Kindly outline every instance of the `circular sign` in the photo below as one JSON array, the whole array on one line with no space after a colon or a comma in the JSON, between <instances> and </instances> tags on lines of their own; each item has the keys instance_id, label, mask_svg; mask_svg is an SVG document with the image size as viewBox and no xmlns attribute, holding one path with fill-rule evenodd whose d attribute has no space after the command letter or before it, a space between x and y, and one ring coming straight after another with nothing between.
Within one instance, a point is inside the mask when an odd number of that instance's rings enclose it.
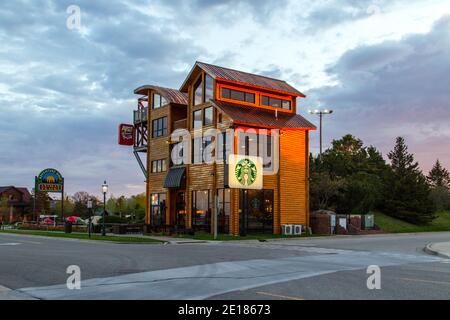
<instances>
[{"instance_id":1,"label":"circular sign","mask_svg":"<svg viewBox=\"0 0 450 320\"><path fill-rule=\"evenodd\" d=\"M236 164L235 169L235 176L239 183L243 185L244 186L251 186L255 181L257 177L257 168L254 162L249 159L246 158L241 160Z\"/></svg>"}]
</instances>

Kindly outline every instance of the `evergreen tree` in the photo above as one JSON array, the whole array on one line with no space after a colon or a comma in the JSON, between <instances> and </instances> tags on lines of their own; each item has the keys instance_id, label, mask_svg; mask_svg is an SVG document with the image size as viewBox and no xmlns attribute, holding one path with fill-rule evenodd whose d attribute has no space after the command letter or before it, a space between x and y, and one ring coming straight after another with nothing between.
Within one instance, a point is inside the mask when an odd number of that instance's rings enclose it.
<instances>
[{"instance_id":1,"label":"evergreen tree","mask_svg":"<svg viewBox=\"0 0 450 320\"><path fill-rule=\"evenodd\" d=\"M450 188L450 175L449 171L444 168L441 164L439 160L437 160L434 166L427 177L427 179L430 185L435 188L440 187Z\"/></svg>"},{"instance_id":2,"label":"evergreen tree","mask_svg":"<svg viewBox=\"0 0 450 320\"><path fill-rule=\"evenodd\" d=\"M408 152L408 148L403 137L397 137L395 149L388 154L391 163L390 167L391 169L385 178L384 206L387 214L406 221L417 224L425 224L431 222L433 218L434 206L432 202L429 198L430 194L430 190L425 177L419 169L419 164L414 159L414 155Z\"/></svg>"}]
</instances>

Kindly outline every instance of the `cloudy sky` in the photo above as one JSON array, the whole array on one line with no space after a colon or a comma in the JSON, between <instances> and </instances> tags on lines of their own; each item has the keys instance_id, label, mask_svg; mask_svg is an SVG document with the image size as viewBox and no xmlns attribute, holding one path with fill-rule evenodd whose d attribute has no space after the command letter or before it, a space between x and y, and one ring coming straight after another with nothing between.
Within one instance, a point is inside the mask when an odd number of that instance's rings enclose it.
<instances>
[{"instance_id":1,"label":"cloudy sky","mask_svg":"<svg viewBox=\"0 0 450 320\"><path fill-rule=\"evenodd\" d=\"M52 167L59 169L65 177L67 193L83 190L97 194L104 179L108 181L114 194L135 194L144 191L144 178L129 148L117 145L117 124L132 121L132 111L136 104L133 89L143 84L153 83L178 88L196 60L284 79L309 96L300 103L300 113L317 124L317 119L306 114L307 108L324 107L333 108L336 112L325 120L325 144L349 132L377 147L385 154L392 148L396 136L403 135L423 169L428 171L437 157L450 169L450 2L446 0L318 0L310 1L288 0L193 0L189 1L177 0L92 0L80 1L20 0L0 3L0 185L33 186L33 177L43 168ZM77 5L81 10L81 29L67 29L68 10L69 5ZM317 152L318 133L312 135L312 151Z\"/></svg>"}]
</instances>

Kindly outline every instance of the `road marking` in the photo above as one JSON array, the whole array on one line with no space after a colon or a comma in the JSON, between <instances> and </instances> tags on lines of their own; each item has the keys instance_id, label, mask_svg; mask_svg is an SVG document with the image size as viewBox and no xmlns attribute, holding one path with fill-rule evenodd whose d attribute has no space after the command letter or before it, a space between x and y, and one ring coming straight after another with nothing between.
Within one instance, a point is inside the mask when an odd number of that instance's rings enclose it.
<instances>
[{"instance_id":1,"label":"road marking","mask_svg":"<svg viewBox=\"0 0 450 320\"><path fill-rule=\"evenodd\" d=\"M265 292L259 292L261 291L255 293L258 293L256 294L268 296L281 298L287 300L304 300L303 298L299 297L294 297L281 295Z\"/></svg>"},{"instance_id":2,"label":"road marking","mask_svg":"<svg viewBox=\"0 0 450 320\"><path fill-rule=\"evenodd\" d=\"M41 242L31 241L22 240L18 240L18 242L22 243L35 244L42 244Z\"/></svg>"},{"instance_id":3,"label":"road marking","mask_svg":"<svg viewBox=\"0 0 450 320\"><path fill-rule=\"evenodd\" d=\"M0 286L0 293L10 292L12 290L9 288L5 287L1 285Z\"/></svg>"},{"instance_id":4,"label":"road marking","mask_svg":"<svg viewBox=\"0 0 450 320\"><path fill-rule=\"evenodd\" d=\"M436 281L420 279L404 278L400 278L400 280L410 281L421 282L437 284L446 285L450 286L450 282L446 282Z\"/></svg>"},{"instance_id":5,"label":"road marking","mask_svg":"<svg viewBox=\"0 0 450 320\"><path fill-rule=\"evenodd\" d=\"M0 243L0 246L11 246L20 245L20 243Z\"/></svg>"}]
</instances>

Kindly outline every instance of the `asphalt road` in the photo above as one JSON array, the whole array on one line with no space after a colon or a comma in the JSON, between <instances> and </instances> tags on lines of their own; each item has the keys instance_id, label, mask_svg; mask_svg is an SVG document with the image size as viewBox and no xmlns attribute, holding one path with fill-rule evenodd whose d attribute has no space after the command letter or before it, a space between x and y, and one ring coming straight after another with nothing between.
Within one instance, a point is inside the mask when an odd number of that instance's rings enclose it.
<instances>
[{"instance_id":1,"label":"asphalt road","mask_svg":"<svg viewBox=\"0 0 450 320\"><path fill-rule=\"evenodd\" d=\"M387 235L304 239L263 242L251 241L233 241L218 243L178 244L171 245L155 244L119 244L5 234L0 234L0 298L79 299L280 299L294 300L309 299L450 299L450 261L424 253L423 249L427 243L449 241L450 233L428 233L411 235ZM65 284L68 276L65 269L70 265L77 265L81 268L82 290L68 290ZM369 265L381 266L381 290L369 290L366 285L367 276L366 270Z\"/></svg>"}]
</instances>

